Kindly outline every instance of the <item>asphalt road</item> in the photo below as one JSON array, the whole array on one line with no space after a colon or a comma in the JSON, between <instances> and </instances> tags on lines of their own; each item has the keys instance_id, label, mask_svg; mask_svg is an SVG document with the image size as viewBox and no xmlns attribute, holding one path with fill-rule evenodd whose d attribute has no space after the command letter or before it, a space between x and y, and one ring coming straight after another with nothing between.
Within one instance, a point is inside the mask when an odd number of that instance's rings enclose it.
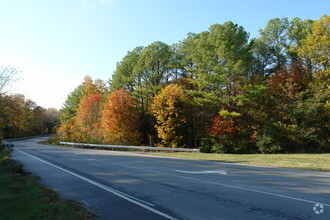
<instances>
[{"instance_id":1,"label":"asphalt road","mask_svg":"<svg viewBox=\"0 0 330 220\"><path fill-rule=\"evenodd\" d=\"M314 219L330 219L330 173L246 165L206 161L175 159L151 156L139 153L131 153L60 147L36 144L46 138L34 138L36 139L23 140L14 142L15 147L12 153L13 158L23 164L25 170L40 177L40 184L49 186L59 193L62 198L83 202L87 208L95 211L100 219L216 219Z\"/></svg>"}]
</instances>

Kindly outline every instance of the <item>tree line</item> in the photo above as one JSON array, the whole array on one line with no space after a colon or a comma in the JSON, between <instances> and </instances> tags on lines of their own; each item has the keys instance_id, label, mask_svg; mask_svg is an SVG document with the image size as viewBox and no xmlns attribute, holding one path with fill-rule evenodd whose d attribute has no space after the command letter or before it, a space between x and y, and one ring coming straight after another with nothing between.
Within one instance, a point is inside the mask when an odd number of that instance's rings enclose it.
<instances>
[{"instance_id":1,"label":"tree line","mask_svg":"<svg viewBox=\"0 0 330 220\"><path fill-rule=\"evenodd\" d=\"M0 66L0 140L7 138L13 138L26 136L55 133L55 127L60 123L60 112L56 109L52 108L46 109L38 105L33 101L24 97L26 96L19 94L9 94L10 87L18 78L19 70L12 66Z\"/></svg>"},{"instance_id":2,"label":"tree line","mask_svg":"<svg viewBox=\"0 0 330 220\"><path fill-rule=\"evenodd\" d=\"M119 62L111 80L107 83L87 76L81 85L69 94L62 110L61 123L57 131L57 140L114 144L137 144L173 147L197 147L206 152L247 153L330 152L329 142L330 94L329 90L330 24L330 17L325 15L316 20L295 18L290 21L286 18L271 19L264 28L259 30L260 37L252 39L244 28L230 21L213 25L208 30L197 34L189 33L186 38L176 44L171 45L157 41L145 47L140 46L133 49Z\"/></svg>"}]
</instances>

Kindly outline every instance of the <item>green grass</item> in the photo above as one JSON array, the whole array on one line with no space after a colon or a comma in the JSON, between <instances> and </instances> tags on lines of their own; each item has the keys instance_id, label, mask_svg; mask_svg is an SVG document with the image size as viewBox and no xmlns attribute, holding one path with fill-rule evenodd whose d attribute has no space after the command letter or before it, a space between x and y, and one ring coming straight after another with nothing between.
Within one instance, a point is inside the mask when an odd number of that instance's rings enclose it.
<instances>
[{"instance_id":1,"label":"green grass","mask_svg":"<svg viewBox=\"0 0 330 220\"><path fill-rule=\"evenodd\" d=\"M17 163L9 158L9 151L0 147L0 220L11 219L64 219L93 219L96 215L84 209L82 203L59 199L58 194L49 188L48 187L40 186L37 183L38 178L29 175L23 171L21 165Z\"/></svg>"},{"instance_id":2,"label":"green grass","mask_svg":"<svg viewBox=\"0 0 330 220\"><path fill-rule=\"evenodd\" d=\"M248 164L268 166L288 168L302 169L320 171L330 171L330 153L324 154L227 154L205 153L193 153L187 152L165 153L153 153L149 152L150 155L162 156L187 159L215 161ZM54 145L53 143L43 142L45 144ZM104 148L108 151L110 149Z\"/></svg>"},{"instance_id":3,"label":"green grass","mask_svg":"<svg viewBox=\"0 0 330 220\"><path fill-rule=\"evenodd\" d=\"M152 155L156 155L163 156L188 159L216 161L237 163L270 166L277 167L292 168L312 170L325 171L330 171L330 154L218 154L196 153L190 153L181 152L177 153L152 153Z\"/></svg>"}]
</instances>

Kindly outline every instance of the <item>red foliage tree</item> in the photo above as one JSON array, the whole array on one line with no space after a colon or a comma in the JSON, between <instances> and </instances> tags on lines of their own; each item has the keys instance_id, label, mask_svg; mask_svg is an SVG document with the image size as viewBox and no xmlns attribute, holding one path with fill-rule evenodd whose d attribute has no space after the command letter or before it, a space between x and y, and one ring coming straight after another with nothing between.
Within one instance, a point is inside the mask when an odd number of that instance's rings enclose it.
<instances>
[{"instance_id":1,"label":"red foliage tree","mask_svg":"<svg viewBox=\"0 0 330 220\"><path fill-rule=\"evenodd\" d=\"M235 127L234 119L233 118L227 119L224 116L218 115L212 120L212 126L208 129L208 133L213 136L218 137L222 135L229 134L233 133L234 132L238 129L236 125Z\"/></svg>"},{"instance_id":2,"label":"red foliage tree","mask_svg":"<svg viewBox=\"0 0 330 220\"><path fill-rule=\"evenodd\" d=\"M300 90L305 86L307 82L307 78L303 75L303 70L301 66L297 63L293 63L289 69L287 70L280 71L276 74L271 77L268 81L269 88L271 94L282 98L285 99L293 99L299 90Z\"/></svg>"}]
</instances>

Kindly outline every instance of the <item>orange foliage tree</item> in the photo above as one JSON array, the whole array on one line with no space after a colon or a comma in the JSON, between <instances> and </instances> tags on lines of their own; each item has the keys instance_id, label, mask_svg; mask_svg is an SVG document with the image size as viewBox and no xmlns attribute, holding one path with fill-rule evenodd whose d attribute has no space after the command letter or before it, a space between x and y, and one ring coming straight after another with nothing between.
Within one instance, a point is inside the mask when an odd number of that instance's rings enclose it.
<instances>
[{"instance_id":1,"label":"orange foliage tree","mask_svg":"<svg viewBox=\"0 0 330 220\"><path fill-rule=\"evenodd\" d=\"M140 131L139 133L140 122L139 113L136 106L135 100L131 96L128 91L123 89L118 90L113 92L107 97L102 113L102 124L101 122L104 143L112 144L116 144L137 145L140 143Z\"/></svg>"},{"instance_id":2,"label":"orange foliage tree","mask_svg":"<svg viewBox=\"0 0 330 220\"><path fill-rule=\"evenodd\" d=\"M87 142L98 142L100 137L99 132L100 128L101 108L102 95L100 94L96 94L98 95L91 95L83 98L81 101L77 110L77 116L75 117L75 121L76 127L73 129L75 129L76 137L78 141Z\"/></svg>"},{"instance_id":3,"label":"orange foliage tree","mask_svg":"<svg viewBox=\"0 0 330 220\"><path fill-rule=\"evenodd\" d=\"M234 119L233 118L227 119L223 116L221 115L217 115L212 121L212 126L208 129L208 133L213 136L218 137L225 134L229 134L234 132L238 129L236 125L235 127Z\"/></svg>"},{"instance_id":4,"label":"orange foliage tree","mask_svg":"<svg viewBox=\"0 0 330 220\"><path fill-rule=\"evenodd\" d=\"M100 122L102 105L101 101L106 90L105 83L101 80L93 80L90 76L86 76L83 81L81 85L74 90L68 97L61 112L63 117L60 125L57 130L57 135L59 140L63 141L86 142L101 142L100 127Z\"/></svg>"}]
</instances>

